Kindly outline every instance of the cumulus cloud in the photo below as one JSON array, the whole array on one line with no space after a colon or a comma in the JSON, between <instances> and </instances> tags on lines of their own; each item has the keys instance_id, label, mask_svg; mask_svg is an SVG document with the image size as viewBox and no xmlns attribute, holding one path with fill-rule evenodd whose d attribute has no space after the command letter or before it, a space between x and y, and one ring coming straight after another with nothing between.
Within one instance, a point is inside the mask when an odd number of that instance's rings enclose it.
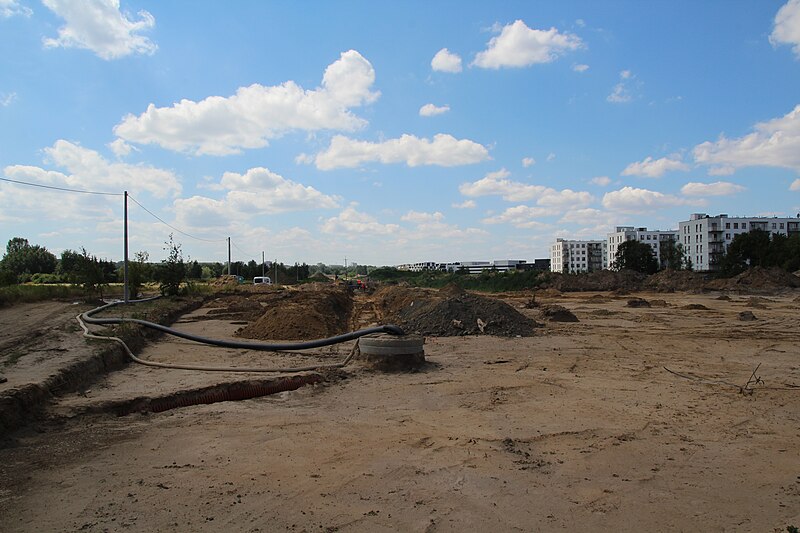
<instances>
[{"instance_id":1,"label":"cumulus cloud","mask_svg":"<svg viewBox=\"0 0 800 533\"><path fill-rule=\"evenodd\" d=\"M731 175L735 173L735 167L731 166L720 166L718 167L710 167L707 173L711 176L727 176Z\"/></svg>"},{"instance_id":2,"label":"cumulus cloud","mask_svg":"<svg viewBox=\"0 0 800 533\"><path fill-rule=\"evenodd\" d=\"M546 158L547 163L548 162L550 162L556 159L556 154L551 152L551 154L550 152Z\"/></svg>"},{"instance_id":3,"label":"cumulus cloud","mask_svg":"<svg viewBox=\"0 0 800 533\"><path fill-rule=\"evenodd\" d=\"M434 71L453 73L458 73L462 71L462 60L460 56L454 53L451 53L447 48L443 48L436 53L431 62L431 66Z\"/></svg>"},{"instance_id":4,"label":"cumulus cloud","mask_svg":"<svg viewBox=\"0 0 800 533\"><path fill-rule=\"evenodd\" d=\"M226 191L223 197L219 199L196 195L186 199L177 199L174 204L175 220L181 226L215 233L234 224L246 225L253 216L282 214L287 212L308 211L318 209L331 209L339 207L339 197L324 194L315 188L292 181L266 168L256 167L248 170L244 173L225 172L216 186L210 188Z\"/></svg>"},{"instance_id":5,"label":"cumulus cloud","mask_svg":"<svg viewBox=\"0 0 800 533\"><path fill-rule=\"evenodd\" d=\"M33 13L30 8L20 5L19 0L0 0L0 17L4 18L8 18L19 15L21 16L30 17Z\"/></svg>"},{"instance_id":6,"label":"cumulus cloud","mask_svg":"<svg viewBox=\"0 0 800 533\"><path fill-rule=\"evenodd\" d=\"M690 182L683 186L681 190L682 194L689 196L723 196L732 195L746 190L745 187L730 182L719 181L712 183L708 183Z\"/></svg>"},{"instance_id":7,"label":"cumulus cloud","mask_svg":"<svg viewBox=\"0 0 800 533\"><path fill-rule=\"evenodd\" d=\"M799 59L800 57L800 0L789 0L777 13L774 20L774 28L769 38L770 42L774 47L783 44L792 46L792 50Z\"/></svg>"},{"instance_id":8,"label":"cumulus cloud","mask_svg":"<svg viewBox=\"0 0 800 533\"><path fill-rule=\"evenodd\" d=\"M663 176L666 172L673 171L689 171L689 166L681 161L680 156L675 155L654 160L650 155L642 161L629 164L620 175L627 176L639 176L653 178L657 178Z\"/></svg>"},{"instance_id":9,"label":"cumulus cloud","mask_svg":"<svg viewBox=\"0 0 800 533\"><path fill-rule=\"evenodd\" d=\"M92 51L99 57L106 60L116 59L133 54L153 54L158 47L149 39L139 34L154 27L156 19L148 12L143 10L138 13L139 20L133 20L120 11L119 0L83 0L79 2L68 0L43 0L44 5L65 20L66 24L59 29L57 38L43 38L43 44L49 48L59 47L87 49Z\"/></svg>"},{"instance_id":10,"label":"cumulus cloud","mask_svg":"<svg viewBox=\"0 0 800 533\"><path fill-rule=\"evenodd\" d=\"M607 101L613 103L628 103L634 98L634 86L635 75L629 70L622 70L619 75L620 80L613 88L611 93L607 97Z\"/></svg>"},{"instance_id":11,"label":"cumulus cloud","mask_svg":"<svg viewBox=\"0 0 800 533\"><path fill-rule=\"evenodd\" d=\"M487 49L477 54L472 64L478 67L496 69L507 67L525 67L535 64L548 63L553 61L566 52L573 51L583 46L581 39L572 33L560 33L555 27L548 30L531 29L520 19L501 28L500 33L489 41Z\"/></svg>"},{"instance_id":12,"label":"cumulus cloud","mask_svg":"<svg viewBox=\"0 0 800 533\"><path fill-rule=\"evenodd\" d=\"M53 146L44 149L48 161L58 168L65 169L66 173L46 169L34 166L17 165L7 166L3 171L9 178L77 189L116 192L127 190L134 192L146 191L157 197L162 198L180 193L182 187L175 175L169 171L141 164L110 163L97 152L65 140L58 140Z\"/></svg>"},{"instance_id":13,"label":"cumulus cloud","mask_svg":"<svg viewBox=\"0 0 800 533\"><path fill-rule=\"evenodd\" d=\"M374 102L381 93L370 90L376 77L372 65L354 49L341 54L340 58L325 69L321 87L306 91L291 80L277 86L265 86L257 84L239 88L235 94L229 97L212 96L198 102L184 99L170 107L158 108L151 104L140 116L128 115L114 129L115 135L129 142L144 144L156 144L170 150L197 154L224 155L239 153L244 149L260 148L266 146L269 140L295 130L311 132L325 129L345 131L354 131L364 126L367 122L351 113L351 108Z\"/></svg>"},{"instance_id":14,"label":"cumulus cloud","mask_svg":"<svg viewBox=\"0 0 800 533\"><path fill-rule=\"evenodd\" d=\"M458 209L469 209L477 207L476 201L472 200L465 200L464 202L451 204L452 207Z\"/></svg>"},{"instance_id":15,"label":"cumulus cloud","mask_svg":"<svg viewBox=\"0 0 800 533\"><path fill-rule=\"evenodd\" d=\"M730 168L739 168L751 166L767 166L787 168L800 172L800 104L784 116L756 124L753 132L739 138L729 139L722 136L716 142L707 141L696 146L692 152L697 163L715 165Z\"/></svg>"},{"instance_id":16,"label":"cumulus cloud","mask_svg":"<svg viewBox=\"0 0 800 533\"><path fill-rule=\"evenodd\" d=\"M600 186L607 186L611 183L611 179L607 176L599 176L592 178L590 181L591 183Z\"/></svg>"},{"instance_id":17,"label":"cumulus cloud","mask_svg":"<svg viewBox=\"0 0 800 533\"><path fill-rule=\"evenodd\" d=\"M132 146L121 139L117 139L107 145L118 158L124 157L130 154L133 149Z\"/></svg>"},{"instance_id":18,"label":"cumulus cloud","mask_svg":"<svg viewBox=\"0 0 800 533\"><path fill-rule=\"evenodd\" d=\"M800 191L800 179L795 179L791 184L789 188L790 191Z\"/></svg>"},{"instance_id":19,"label":"cumulus cloud","mask_svg":"<svg viewBox=\"0 0 800 533\"><path fill-rule=\"evenodd\" d=\"M508 208L500 214L482 219L483 223L492 225L501 224L510 224L516 227L530 229L542 227L544 223L535 219L553 216L559 214L560 210L553 208L535 207L523 205L520 205Z\"/></svg>"},{"instance_id":20,"label":"cumulus cloud","mask_svg":"<svg viewBox=\"0 0 800 533\"><path fill-rule=\"evenodd\" d=\"M583 64L577 64L573 65L572 70L576 72L582 73L586 71L590 68L589 65Z\"/></svg>"},{"instance_id":21,"label":"cumulus cloud","mask_svg":"<svg viewBox=\"0 0 800 533\"><path fill-rule=\"evenodd\" d=\"M419 111L419 115L426 117L434 116L443 114L449 111L450 107L447 105L441 106L437 106L431 103L429 103L422 106Z\"/></svg>"},{"instance_id":22,"label":"cumulus cloud","mask_svg":"<svg viewBox=\"0 0 800 533\"><path fill-rule=\"evenodd\" d=\"M570 189L557 190L549 187L512 181L507 178L511 175L505 168L501 170L489 173L479 180L460 185L459 190L463 195L472 197L491 196L500 196L507 201L530 201L535 200L538 206L553 207L561 209L587 205L595 199L590 193L583 191L574 191Z\"/></svg>"},{"instance_id":23,"label":"cumulus cloud","mask_svg":"<svg viewBox=\"0 0 800 533\"><path fill-rule=\"evenodd\" d=\"M6 94L4 93L0 94L0 106L7 107L13 103L17 98L17 94L14 92Z\"/></svg>"},{"instance_id":24,"label":"cumulus cloud","mask_svg":"<svg viewBox=\"0 0 800 533\"><path fill-rule=\"evenodd\" d=\"M429 213L425 212L410 211L401 217L402 221L412 223L414 226L413 230L404 231L401 236L401 240L416 241L421 241L426 242L434 239L437 243L443 240L450 241L468 239L489 235L486 231L474 228L470 228L462 229L457 226L444 222L444 215L440 212Z\"/></svg>"},{"instance_id":25,"label":"cumulus cloud","mask_svg":"<svg viewBox=\"0 0 800 533\"><path fill-rule=\"evenodd\" d=\"M324 221L321 227L322 232L328 234L343 234L352 236L365 234L374 235L390 235L395 233L400 230L400 226L396 224L382 224L374 217L368 214L360 212L353 206L348 206L337 215Z\"/></svg>"},{"instance_id":26,"label":"cumulus cloud","mask_svg":"<svg viewBox=\"0 0 800 533\"><path fill-rule=\"evenodd\" d=\"M385 164L404 163L411 167L426 165L432 165L449 167L472 164L490 159L487 148L468 139L457 139L447 134L436 134L432 140L405 134L398 138L375 143L351 139L340 135L334 136L328 148L315 156L316 167L324 171L339 168L353 168L369 162L379 162Z\"/></svg>"},{"instance_id":27,"label":"cumulus cloud","mask_svg":"<svg viewBox=\"0 0 800 533\"><path fill-rule=\"evenodd\" d=\"M527 168L531 166L535 165L536 161L533 157L526 157L522 159L522 163L523 167Z\"/></svg>"},{"instance_id":28,"label":"cumulus cloud","mask_svg":"<svg viewBox=\"0 0 800 533\"><path fill-rule=\"evenodd\" d=\"M638 214L651 212L655 210L684 205L703 205L703 201L685 199L655 191L627 186L619 190L606 193L602 200L602 205L607 209L627 213Z\"/></svg>"}]
</instances>

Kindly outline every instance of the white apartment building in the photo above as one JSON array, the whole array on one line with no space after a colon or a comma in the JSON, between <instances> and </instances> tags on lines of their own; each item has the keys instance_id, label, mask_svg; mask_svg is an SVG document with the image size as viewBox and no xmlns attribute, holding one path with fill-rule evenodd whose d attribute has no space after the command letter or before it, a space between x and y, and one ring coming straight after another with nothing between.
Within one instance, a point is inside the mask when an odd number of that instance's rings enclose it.
<instances>
[{"instance_id":1,"label":"white apartment building","mask_svg":"<svg viewBox=\"0 0 800 533\"><path fill-rule=\"evenodd\" d=\"M800 232L800 218L756 217L730 217L726 214L720 214L712 217L704 213L696 213L691 215L690 220L679 222L678 234L679 242L683 245L686 256L691 260L694 270L701 271L715 270L717 263L736 235L758 229L774 234L778 233L790 236Z\"/></svg>"},{"instance_id":2,"label":"white apartment building","mask_svg":"<svg viewBox=\"0 0 800 533\"><path fill-rule=\"evenodd\" d=\"M567 240L559 238L551 246L550 255L551 261L550 266L551 272L569 273L600 271L608 268L608 261L607 242L603 240Z\"/></svg>"},{"instance_id":3,"label":"white apartment building","mask_svg":"<svg viewBox=\"0 0 800 533\"><path fill-rule=\"evenodd\" d=\"M500 272L504 272L522 269L527 264L525 260L495 260L493 261L466 261L449 263L429 262L424 262L401 264L395 266L399 270L417 272L436 270L441 271L455 272L461 270L465 270L471 274L479 274L485 270L492 270Z\"/></svg>"},{"instance_id":4,"label":"white apartment building","mask_svg":"<svg viewBox=\"0 0 800 533\"><path fill-rule=\"evenodd\" d=\"M679 230L649 230L645 227L636 228L632 226L617 226L614 232L607 234L607 265L613 265L619 245L629 240L637 240L651 246L660 268L664 268L666 266L662 260L661 253L661 243L667 241L678 242Z\"/></svg>"}]
</instances>

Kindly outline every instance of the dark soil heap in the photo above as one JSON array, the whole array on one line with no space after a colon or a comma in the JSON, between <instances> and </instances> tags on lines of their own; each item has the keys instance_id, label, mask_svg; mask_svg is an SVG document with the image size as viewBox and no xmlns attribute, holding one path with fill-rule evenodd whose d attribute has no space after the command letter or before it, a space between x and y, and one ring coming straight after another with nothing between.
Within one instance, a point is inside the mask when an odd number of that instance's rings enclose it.
<instances>
[{"instance_id":1,"label":"dark soil heap","mask_svg":"<svg viewBox=\"0 0 800 533\"><path fill-rule=\"evenodd\" d=\"M642 287L647 276L641 273L629 270L618 271L603 270L590 273L574 274L551 274L546 286L563 292L586 291L612 291L616 290L635 291Z\"/></svg>"},{"instance_id":2,"label":"dark soil heap","mask_svg":"<svg viewBox=\"0 0 800 533\"><path fill-rule=\"evenodd\" d=\"M633 308L647 308L651 307L651 303L646 300L641 298L633 298L628 300L626 306Z\"/></svg>"},{"instance_id":3,"label":"dark soil heap","mask_svg":"<svg viewBox=\"0 0 800 533\"><path fill-rule=\"evenodd\" d=\"M232 296L226 296L218 298L208 304L211 308L205 317L199 318L212 319L245 320L249 321L255 320L263 314L264 309L258 301L251 300L241 296L236 295Z\"/></svg>"},{"instance_id":4,"label":"dark soil heap","mask_svg":"<svg viewBox=\"0 0 800 533\"><path fill-rule=\"evenodd\" d=\"M541 306L540 311L542 318L552 322L579 322L578 318L568 309L560 305L552 304Z\"/></svg>"},{"instance_id":5,"label":"dark soil heap","mask_svg":"<svg viewBox=\"0 0 800 533\"><path fill-rule=\"evenodd\" d=\"M261 340L308 340L328 337L348 332L349 318L352 306L352 298L346 290L337 286L318 290L290 290L261 295L258 299L267 304L263 313L256 321L237 331L236 336Z\"/></svg>"},{"instance_id":6,"label":"dark soil heap","mask_svg":"<svg viewBox=\"0 0 800 533\"><path fill-rule=\"evenodd\" d=\"M439 291L434 291L402 287L389 287L382 289L375 295L383 322L397 323L408 332L429 336L457 336L482 334L511 337L520 336L533 336L536 322L524 316L508 304L495 299L468 293L453 284Z\"/></svg>"},{"instance_id":7,"label":"dark soil heap","mask_svg":"<svg viewBox=\"0 0 800 533\"><path fill-rule=\"evenodd\" d=\"M644 288L657 292L673 292L677 291L686 292L702 292L708 279L707 275L691 271L680 271L665 269L650 276L644 284Z\"/></svg>"},{"instance_id":8,"label":"dark soil heap","mask_svg":"<svg viewBox=\"0 0 800 533\"><path fill-rule=\"evenodd\" d=\"M723 290L732 290L744 292L771 292L783 289L800 287L800 279L793 274L776 267L772 268L754 267L732 278L714 280L706 284L706 289Z\"/></svg>"}]
</instances>

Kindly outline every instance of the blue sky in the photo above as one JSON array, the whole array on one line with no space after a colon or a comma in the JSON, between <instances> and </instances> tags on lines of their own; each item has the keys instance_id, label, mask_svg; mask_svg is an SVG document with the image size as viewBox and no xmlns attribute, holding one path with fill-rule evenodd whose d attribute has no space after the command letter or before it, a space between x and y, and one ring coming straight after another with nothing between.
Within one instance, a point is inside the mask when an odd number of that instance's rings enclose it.
<instances>
[{"instance_id":1,"label":"blue sky","mask_svg":"<svg viewBox=\"0 0 800 533\"><path fill-rule=\"evenodd\" d=\"M233 239L233 260L276 259L283 262L389 264L405 262L541 258L554 238L602 238L618 224L670 229L694 212L795 216L800 209L800 0L437 2L171 2L108 0L0 0L0 178L62 188L111 193L129 192L130 252L147 251L153 261L164 259L163 243L171 232L191 259L223 261L227 256L226 237ZM122 196L71 193L0 181L0 243L20 235L55 252L82 247L103 258L122 259Z\"/></svg>"}]
</instances>

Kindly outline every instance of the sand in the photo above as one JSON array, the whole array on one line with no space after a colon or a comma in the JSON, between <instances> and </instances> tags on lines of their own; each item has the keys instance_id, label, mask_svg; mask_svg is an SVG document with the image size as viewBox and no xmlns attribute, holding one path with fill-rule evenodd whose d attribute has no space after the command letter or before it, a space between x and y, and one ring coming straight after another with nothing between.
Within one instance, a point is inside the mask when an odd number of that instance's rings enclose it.
<instances>
[{"instance_id":1,"label":"sand","mask_svg":"<svg viewBox=\"0 0 800 533\"><path fill-rule=\"evenodd\" d=\"M131 364L78 394L63 396L49 411L49 417L14 434L0 451L0 518L4 531L80 530L85 531L462 531L466 530L779 531L800 523L800 334L796 292L774 295L755 321L741 322L737 316L750 307L743 296L718 301L719 294L635 294L638 298L666 300L664 307L628 308L630 296L578 293L535 298L570 309L580 322L547 322L530 337L506 338L487 335L426 338L427 366L420 372L383 374L354 364L325 383L258 399L190 407L149 415L84 414L86 407L122 398L253 377L158 370ZM200 347L178 339L164 338L147 346L141 355L148 359L252 364L259 361L338 360L351 348L347 344L310 355L256 353ZM240 321L207 318L208 308L185 317L177 327L232 338ZM506 295L502 299L532 319L539 311L524 308L531 294ZM758 364L761 381L741 390ZM357 299L356 309L372 307Z\"/></svg>"}]
</instances>

